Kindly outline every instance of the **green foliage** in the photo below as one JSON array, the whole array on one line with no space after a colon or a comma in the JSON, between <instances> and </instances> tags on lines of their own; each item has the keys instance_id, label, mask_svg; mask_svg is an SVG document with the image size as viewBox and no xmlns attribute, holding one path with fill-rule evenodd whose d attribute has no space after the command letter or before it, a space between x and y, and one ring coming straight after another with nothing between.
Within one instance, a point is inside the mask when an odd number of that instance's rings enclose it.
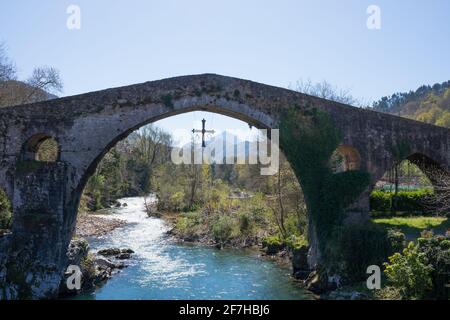
<instances>
[{"instance_id":1,"label":"green foliage","mask_svg":"<svg viewBox=\"0 0 450 320\"><path fill-rule=\"evenodd\" d=\"M93 211L110 206L117 198L147 194L153 189L151 183L154 176L153 172L158 165L166 163L170 155L171 136L167 133L156 127L150 126L144 127L133 133L126 139L120 142L112 149L107 153L98 165L96 171L90 178L85 188L82 200L86 205L89 210Z\"/></svg>"},{"instance_id":2,"label":"green foliage","mask_svg":"<svg viewBox=\"0 0 450 320\"><path fill-rule=\"evenodd\" d=\"M435 97L441 97L446 98L450 91L450 80L441 84L436 84L432 86L422 86L415 91L411 91L406 93L396 93L387 97L383 97L378 101L373 104L373 108L378 111L399 114L403 114L407 116L413 115L417 111L421 112L432 102L437 102Z\"/></svg>"},{"instance_id":3,"label":"green foliage","mask_svg":"<svg viewBox=\"0 0 450 320\"><path fill-rule=\"evenodd\" d=\"M385 229L380 227L373 223L369 222L365 224L359 224L343 226L336 231L336 240L334 244L327 249L331 251L327 253L328 257L333 259L330 263L335 271L341 274L350 282L362 281L367 277L366 270L369 265L381 265L393 251Z\"/></svg>"},{"instance_id":4,"label":"green foliage","mask_svg":"<svg viewBox=\"0 0 450 320\"><path fill-rule=\"evenodd\" d=\"M286 244L280 237L281 236L278 235L274 236L270 236L263 239L262 243L262 247L266 249L266 253L270 255L276 254L277 253L285 248Z\"/></svg>"},{"instance_id":5,"label":"green foliage","mask_svg":"<svg viewBox=\"0 0 450 320\"><path fill-rule=\"evenodd\" d=\"M342 140L341 133L334 125L328 114L314 109L303 111L290 107L289 113L283 115L280 127L280 134L281 146L294 171L300 182L308 208L310 218L315 228L319 240L319 244L323 252L329 253L328 244L333 242L335 227L342 224L344 209L358 198L368 185L370 181L370 176L367 172L355 171L350 171L334 174L329 164L333 153Z\"/></svg>"},{"instance_id":6,"label":"green foliage","mask_svg":"<svg viewBox=\"0 0 450 320\"><path fill-rule=\"evenodd\" d=\"M399 191L395 197L394 193L382 191L380 190L372 192L370 196L370 210L378 212L383 212L387 213L391 211L393 201L396 201L396 210L410 214L423 214L429 212L431 200L434 194L432 190L425 189L414 191Z\"/></svg>"},{"instance_id":7,"label":"green foliage","mask_svg":"<svg viewBox=\"0 0 450 320\"><path fill-rule=\"evenodd\" d=\"M12 211L11 204L5 192L1 189L0 190L0 236L2 232L2 230L6 230L11 228L12 216Z\"/></svg>"},{"instance_id":8,"label":"green foliage","mask_svg":"<svg viewBox=\"0 0 450 320\"><path fill-rule=\"evenodd\" d=\"M434 236L432 233L427 236L418 239L418 250L426 256L428 263L430 263L433 268L431 275L433 284L432 289L427 297L435 299L450 299L450 288L446 287L446 285L450 284L450 237L438 236Z\"/></svg>"},{"instance_id":9,"label":"green foliage","mask_svg":"<svg viewBox=\"0 0 450 320\"><path fill-rule=\"evenodd\" d=\"M387 232L387 237L389 241L391 248L393 252L400 252L405 248L406 240L405 234L400 230L396 229L388 229Z\"/></svg>"},{"instance_id":10,"label":"green foliage","mask_svg":"<svg viewBox=\"0 0 450 320\"><path fill-rule=\"evenodd\" d=\"M173 98L171 94L166 94L161 97L161 99L163 103L166 107L172 108L174 107L173 102Z\"/></svg>"},{"instance_id":11,"label":"green foliage","mask_svg":"<svg viewBox=\"0 0 450 320\"><path fill-rule=\"evenodd\" d=\"M44 162L33 160L24 160L22 161L18 161L16 164L16 173L20 175L26 175L30 173L40 169L44 164Z\"/></svg>"},{"instance_id":12,"label":"green foliage","mask_svg":"<svg viewBox=\"0 0 450 320\"><path fill-rule=\"evenodd\" d=\"M389 257L389 263L385 263L385 273L390 284L401 292L401 296L406 299L422 299L426 297L428 293L432 288L432 276L431 276L433 269L424 253L420 252L418 245L411 242L403 251L403 253L396 253Z\"/></svg>"},{"instance_id":13,"label":"green foliage","mask_svg":"<svg viewBox=\"0 0 450 320\"><path fill-rule=\"evenodd\" d=\"M286 247L292 250L297 250L301 248L308 247L308 242L304 236L302 235L292 235L285 239L285 241Z\"/></svg>"},{"instance_id":14,"label":"green foliage","mask_svg":"<svg viewBox=\"0 0 450 320\"><path fill-rule=\"evenodd\" d=\"M226 215L220 217L212 224L212 228L213 234L217 242L222 245L230 239L233 233L233 231L235 226L234 222L232 218Z\"/></svg>"}]
</instances>

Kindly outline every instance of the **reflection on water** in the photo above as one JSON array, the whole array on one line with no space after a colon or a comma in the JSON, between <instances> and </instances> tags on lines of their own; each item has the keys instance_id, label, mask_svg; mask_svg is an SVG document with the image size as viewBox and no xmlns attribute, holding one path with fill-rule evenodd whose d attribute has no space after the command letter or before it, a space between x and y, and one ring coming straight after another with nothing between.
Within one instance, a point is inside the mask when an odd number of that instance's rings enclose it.
<instances>
[{"instance_id":1,"label":"reflection on water","mask_svg":"<svg viewBox=\"0 0 450 320\"><path fill-rule=\"evenodd\" d=\"M131 223L126 226L115 230L107 236L97 239L89 239L91 249L96 250L113 247L130 248L135 251L128 267L112 277L108 282L94 293L77 297L81 299L308 299L312 298L295 283L289 275L289 270L280 267L272 262L259 258L255 252L244 250L220 250L202 246L177 244L164 234L169 228L163 220L155 218L149 218L144 211L143 198L126 198L119 201L128 205L115 210L109 218L120 218Z\"/></svg>"}]
</instances>

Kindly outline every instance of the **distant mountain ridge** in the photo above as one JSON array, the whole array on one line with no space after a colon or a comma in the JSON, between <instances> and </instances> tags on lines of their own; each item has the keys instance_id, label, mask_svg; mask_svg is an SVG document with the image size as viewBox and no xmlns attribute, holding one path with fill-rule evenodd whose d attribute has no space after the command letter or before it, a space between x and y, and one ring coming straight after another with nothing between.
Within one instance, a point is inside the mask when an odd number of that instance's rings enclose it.
<instances>
[{"instance_id":1,"label":"distant mountain ridge","mask_svg":"<svg viewBox=\"0 0 450 320\"><path fill-rule=\"evenodd\" d=\"M225 163L224 159L227 157L227 151L225 147L227 145L228 139L232 139L232 145L234 149L234 157L244 158L247 162L250 152L250 141L241 139L236 135L231 132L225 130L220 133L215 135L209 139L205 141L207 147L208 147L217 142L223 146L223 148L214 151L213 155L216 162L219 159L223 159L223 163ZM201 153L202 151L201 143L197 140L194 147L197 152ZM189 147L191 144L186 144L182 147Z\"/></svg>"},{"instance_id":2,"label":"distant mountain ridge","mask_svg":"<svg viewBox=\"0 0 450 320\"><path fill-rule=\"evenodd\" d=\"M412 91L403 93L396 93L390 96L383 97L378 101L373 104L373 109L377 111L393 114L444 127L450 127L450 81L436 84L432 86L426 85L419 87L416 91Z\"/></svg>"}]
</instances>

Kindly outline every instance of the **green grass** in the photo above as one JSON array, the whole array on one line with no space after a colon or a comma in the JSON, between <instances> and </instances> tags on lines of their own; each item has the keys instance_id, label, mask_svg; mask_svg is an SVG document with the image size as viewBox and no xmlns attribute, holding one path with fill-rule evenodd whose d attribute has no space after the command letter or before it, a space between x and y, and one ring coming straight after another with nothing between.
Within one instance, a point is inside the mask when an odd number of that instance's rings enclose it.
<instances>
[{"instance_id":1,"label":"green grass","mask_svg":"<svg viewBox=\"0 0 450 320\"><path fill-rule=\"evenodd\" d=\"M417 216L412 217L404 217L382 218L373 219L374 222L384 227L389 228L396 228L401 230L406 236L410 240L418 238L422 230L432 230L436 234L445 234L446 231L450 229L450 219L443 217L435 217Z\"/></svg>"}]
</instances>

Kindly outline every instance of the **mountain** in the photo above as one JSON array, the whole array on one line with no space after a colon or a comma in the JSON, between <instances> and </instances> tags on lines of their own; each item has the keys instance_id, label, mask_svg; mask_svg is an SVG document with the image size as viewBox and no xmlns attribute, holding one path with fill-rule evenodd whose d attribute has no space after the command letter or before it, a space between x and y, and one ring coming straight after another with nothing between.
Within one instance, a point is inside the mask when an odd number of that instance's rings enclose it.
<instances>
[{"instance_id":1,"label":"mountain","mask_svg":"<svg viewBox=\"0 0 450 320\"><path fill-rule=\"evenodd\" d=\"M225 159L227 155L227 151L226 146L228 141L232 141L231 143L232 147L233 145L235 158L238 156L241 158L245 158L247 163L250 152L250 142L246 140L242 140L236 135L227 131L223 131L216 135L205 141L206 146L211 147L216 144L221 145L224 147L214 151L213 155L215 160L220 159ZM200 155L202 151L201 143L196 141L195 148ZM225 160L222 161L225 163Z\"/></svg>"},{"instance_id":2,"label":"mountain","mask_svg":"<svg viewBox=\"0 0 450 320\"><path fill-rule=\"evenodd\" d=\"M377 111L393 114L440 126L449 127L450 129L450 81L439 84L436 84L432 86L426 85L422 86L415 91L413 91L402 93L396 93L390 96L381 98L381 99L373 104L373 109Z\"/></svg>"}]
</instances>

